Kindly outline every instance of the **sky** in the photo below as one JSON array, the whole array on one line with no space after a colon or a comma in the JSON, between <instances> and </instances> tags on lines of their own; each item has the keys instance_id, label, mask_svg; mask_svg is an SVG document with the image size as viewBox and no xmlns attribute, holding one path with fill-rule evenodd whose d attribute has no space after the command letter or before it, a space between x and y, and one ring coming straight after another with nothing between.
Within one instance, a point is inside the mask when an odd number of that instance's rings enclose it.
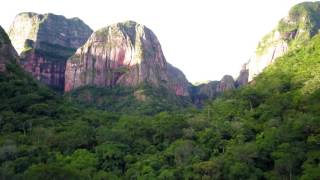
<instances>
[{"instance_id":1,"label":"sky","mask_svg":"<svg viewBox=\"0 0 320 180\"><path fill-rule=\"evenodd\" d=\"M76 0L2 0L2 7L0 13L0 25L7 30L17 14L21 12L52 13L64 16L68 18L75 17L79 17L94 30L107 26L111 24L128 20L133 20L150 28L156 35L160 42L167 61L183 71L190 82L196 82L208 80L220 80L225 74L229 74L237 78L242 65L252 56L259 41L263 36L274 28L282 17L286 16L290 8L294 5L303 1L299 0L194 0Z\"/></svg>"}]
</instances>

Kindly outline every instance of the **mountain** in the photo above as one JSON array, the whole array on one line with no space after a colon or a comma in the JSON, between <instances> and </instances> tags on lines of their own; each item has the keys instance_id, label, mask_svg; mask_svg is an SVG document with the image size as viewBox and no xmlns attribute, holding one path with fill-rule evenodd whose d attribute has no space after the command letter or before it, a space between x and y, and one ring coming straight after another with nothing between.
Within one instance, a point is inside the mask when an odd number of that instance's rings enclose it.
<instances>
[{"instance_id":1,"label":"mountain","mask_svg":"<svg viewBox=\"0 0 320 180\"><path fill-rule=\"evenodd\" d=\"M161 87L163 91L167 90L177 96L186 97L182 104L191 104L185 102L186 98L190 98L194 104L201 106L205 100L212 99L216 97L223 92L235 88L235 82L231 76L224 76L217 86L212 85L212 83L195 86L191 85L181 71L167 62L164 56L159 42L153 32L145 26L132 21L127 21L111 25L94 32L85 45L79 48L73 56L68 59L66 70L65 91L68 92L77 88L86 86L107 87L123 86L126 87L134 87L139 94L146 91L141 91L141 85L146 84L159 89ZM170 96L171 103L175 104L172 100L177 99ZM82 94L80 90L75 92ZM163 95L161 99L167 99ZM153 96L157 101L157 97Z\"/></svg>"},{"instance_id":2,"label":"mountain","mask_svg":"<svg viewBox=\"0 0 320 180\"><path fill-rule=\"evenodd\" d=\"M192 92L191 94L192 98L192 102L196 105L200 107L203 105L204 101L206 101L214 99L220 95L224 92L232 90L236 88L236 83L233 78L233 77L229 75L225 75L220 81L210 81L205 83L201 83L192 87Z\"/></svg>"},{"instance_id":3,"label":"mountain","mask_svg":"<svg viewBox=\"0 0 320 180\"><path fill-rule=\"evenodd\" d=\"M193 171L200 176L194 179L291 179L314 180L320 178L319 163L320 156L319 151L320 125L319 121L320 81L320 35L318 34L305 43L305 46L290 50L284 55L276 59L276 61L267 67L256 77L253 83L222 95L203 108L202 117L208 119L210 125L197 136L199 147L207 147L212 154L209 159L192 165Z\"/></svg>"},{"instance_id":4,"label":"mountain","mask_svg":"<svg viewBox=\"0 0 320 180\"><path fill-rule=\"evenodd\" d=\"M20 63L23 68L30 73L38 80L48 85L53 88L63 91L65 78L64 79L66 60L73 55L77 48L84 44L93 31L82 20L75 18L68 19L63 16L51 14L38 14L30 12L25 13L21 13L16 16L9 30L9 36L15 48L20 55Z\"/></svg>"},{"instance_id":5,"label":"mountain","mask_svg":"<svg viewBox=\"0 0 320 180\"><path fill-rule=\"evenodd\" d=\"M122 23L118 23L101 29L93 33L86 43L76 51L74 55L68 59L65 76L65 91L67 92L79 87L90 85L94 85L100 87L111 87L117 85L131 87L135 87L143 83L149 84L155 87L163 86L179 96L189 96L188 92L189 84L184 75L179 70L168 64L163 54L160 43L154 33L148 28L142 25L132 21L127 21Z\"/></svg>"},{"instance_id":6,"label":"mountain","mask_svg":"<svg viewBox=\"0 0 320 180\"><path fill-rule=\"evenodd\" d=\"M116 86L135 87L138 92L141 86L150 85L159 89L167 90L175 95L189 98L192 97L197 104L202 104L204 100L214 98L223 91L231 88L214 89L210 84L197 87L193 87L188 81L182 72L167 62L163 54L160 43L155 35L150 29L145 26L132 21L128 21L111 25L94 32L78 18L66 19L65 17L52 14L51 13L42 15L28 12L17 15L9 31L9 35L15 47L20 55L20 63L23 68L34 76L37 80L55 89L60 90L64 88L65 92L69 92L80 87L87 86L91 86L111 88ZM232 86L229 81L227 86Z\"/></svg>"},{"instance_id":7,"label":"mountain","mask_svg":"<svg viewBox=\"0 0 320 180\"><path fill-rule=\"evenodd\" d=\"M18 57L17 53L12 45L10 40L3 28L0 25L0 73L5 73L7 70L6 64L17 63L18 61Z\"/></svg>"},{"instance_id":8,"label":"mountain","mask_svg":"<svg viewBox=\"0 0 320 180\"><path fill-rule=\"evenodd\" d=\"M241 85L251 81L259 74L268 66L273 63L277 58L282 56L290 50L302 47L315 35L318 33L320 26L320 2L304 2L299 4L298 4L291 8L288 15L284 18L280 20L276 28L274 29L268 34L262 38L257 47L254 55L250 59L247 63L245 63L240 73L239 80L239 84Z\"/></svg>"},{"instance_id":9,"label":"mountain","mask_svg":"<svg viewBox=\"0 0 320 180\"><path fill-rule=\"evenodd\" d=\"M242 67L240 71L239 75L236 80L235 85L236 87L240 87L248 84L249 80L249 69L247 67L247 63L245 63Z\"/></svg>"}]
</instances>

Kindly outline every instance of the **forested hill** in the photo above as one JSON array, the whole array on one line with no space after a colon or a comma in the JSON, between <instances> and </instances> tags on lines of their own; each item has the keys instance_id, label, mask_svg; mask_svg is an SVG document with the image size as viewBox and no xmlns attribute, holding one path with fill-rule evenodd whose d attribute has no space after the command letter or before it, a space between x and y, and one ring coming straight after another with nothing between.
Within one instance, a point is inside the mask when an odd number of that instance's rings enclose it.
<instances>
[{"instance_id":1,"label":"forested hill","mask_svg":"<svg viewBox=\"0 0 320 180\"><path fill-rule=\"evenodd\" d=\"M200 163L195 166L202 173L207 174L210 178L217 179L318 179L320 175L319 161L320 157L320 148L319 144L320 140L320 114L319 110L320 90L319 84L320 76L320 36L316 35L305 47L290 52L286 55L278 59L276 63L267 68L263 73L259 75L251 85L225 94L208 105L207 110L203 112L203 116L209 116L211 128L207 128L204 131L208 139L205 140L206 147L212 151L210 160ZM212 137L218 137L215 141L212 141Z\"/></svg>"}]
</instances>

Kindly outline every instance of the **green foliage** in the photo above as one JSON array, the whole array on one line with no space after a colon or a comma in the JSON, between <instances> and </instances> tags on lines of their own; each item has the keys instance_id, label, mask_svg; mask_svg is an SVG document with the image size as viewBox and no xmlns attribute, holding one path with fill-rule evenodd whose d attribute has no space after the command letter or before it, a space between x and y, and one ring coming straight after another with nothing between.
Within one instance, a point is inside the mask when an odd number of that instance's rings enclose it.
<instances>
[{"instance_id":1,"label":"green foliage","mask_svg":"<svg viewBox=\"0 0 320 180\"><path fill-rule=\"evenodd\" d=\"M294 6L290 9L288 17L281 19L278 23L277 27L270 33L263 37L263 38L259 43L255 53L258 55L262 55L267 52L268 48L280 43L286 42L291 50L296 49L305 46L312 37L317 34L320 27L320 2L304 2ZM275 38L275 33L280 32L280 38Z\"/></svg>"},{"instance_id":2,"label":"green foliage","mask_svg":"<svg viewBox=\"0 0 320 180\"><path fill-rule=\"evenodd\" d=\"M94 153L90 153L88 150L84 149L78 149L71 154L73 155L68 156L64 156L60 154L57 155L56 160L57 158L57 163L60 164L60 167L64 167L66 169L73 169L79 171L82 175L84 177L88 178L92 178L94 173L96 172L96 167L98 164L98 160Z\"/></svg>"},{"instance_id":3,"label":"green foliage","mask_svg":"<svg viewBox=\"0 0 320 180\"><path fill-rule=\"evenodd\" d=\"M301 28L307 30L312 36L316 34L319 28L320 23L319 25L320 20L319 16L320 4L319 2L305 2L298 4L291 8L289 13L289 17L296 22L294 23L296 27L297 28Z\"/></svg>"},{"instance_id":4,"label":"green foliage","mask_svg":"<svg viewBox=\"0 0 320 180\"><path fill-rule=\"evenodd\" d=\"M191 102L187 97L179 97L174 94L163 87L154 88L148 85L142 85L136 88L124 87L119 86L102 88L96 87L82 87L77 89L66 95L66 98L71 101L76 102L85 107L94 107L111 112L115 112L129 114L138 114L153 115L163 111L180 111L184 108L188 107L192 107Z\"/></svg>"}]
</instances>

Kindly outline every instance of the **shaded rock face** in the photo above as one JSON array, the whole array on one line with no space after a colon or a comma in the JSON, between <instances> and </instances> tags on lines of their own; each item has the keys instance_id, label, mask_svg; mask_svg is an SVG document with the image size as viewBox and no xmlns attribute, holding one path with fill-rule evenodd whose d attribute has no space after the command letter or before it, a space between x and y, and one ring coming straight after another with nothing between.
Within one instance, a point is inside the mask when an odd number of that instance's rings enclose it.
<instances>
[{"instance_id":1,"label":"shaded rock face","mask_svg":"<svg viewBox=\"0 0 320 180\"><path fill-rule=\"evenodd\" d=\"M213 99L215 98L222 93L226 91L231 90L236 88L236 83L233 78L233 77L229 75L225 75L220 81L211 81L207 83L200 84L196 86L193 87L192 96L192 100L195 105L200 106L203 104L203 101Z\"/></svg>"},{"instance_id":2,"label":"shaded rock face","mask_svg":"<svg viewBox=\"0 0 320 180\"><path fill-rule=\"evenodd\" d=\"M167 74L170 79L168 82L168 87L175 92L176 95L181 96L188 96L190 91L191 85L186 78L182 71L168 63L167 64Z\"/></svg>"},{"instance_id":3,"label":"shaded rock face","mask_svg":"<svg viewBox=\"0 0 320 180\"><path fill-rule=\"evenodd\" d=\"M14 46L20 55L21 56L20 63L22 67L40 81L54 88L63 90L64 86L64 79L66 60L73 55L77 48L84 44L85 42L92 33L92 30L84 22L77 18L66 19L64 16L50 14L22 13L17 15L9 31L9 36Z\"/></svg>"},{"instance_id":4,"label":"shaded rock face","mask_svg":"<svg viewBox=\"0 0 320 180\"><path fill-rule=\"evenodd\" d=\"M157 38L151 30L142 25L132 21L125 22L112 25L94 32L85 45L78 49L74 55L68 59L65 76L65 91L69 91L76 88L87 85L92 85L100 87L106 87L118 85L125 86L135 87L143 83L146 83L156 87L160 86L164 86L179 96L189 96L188 89L189 84L182 72L167 63L162 51L161 46Z\"/></svg>"},{"instance_id":5,"label":"shaded rock face","mask_svg":"<svg viewBox=\"0 0 320 180\"><path fill-rule=\"evenodd\" d=\"M209 99L210 98L216 97L218 92L216 91L220 88L218 88L220 83L220 81L211 81L206 84L201 84L199 87L199 93L202 94L206 95Z\"/></svg>"},{"instance_id":6,"label":"shaded rock face","mask_svg":"<svg viewBox=\"0 0 320 180\"><path fill-rule=\"evenodd\" d=\"M9 63L16 63L18 57L17 53L13 47L8 36L1 26L0 27L0 73L5 73L7 69L6 70L6 65Z\"/></svg>"},{"instance_id":7,"label":"shaded rock face","mask_svg":"<svg viewBox=\"0 0 320 180\"><path fill-rule=\"evenodd\" d=\"M211 81L207 83L203 84L198 85L200 86L195 86L199 88L199 94L201 94L207 96L207 98L211 99L216 97L219 94L226 91L230 90L235 89L235 82L232 76L228 75L226 75L219 81Z\"/></svg>"},{"instance_id":8,"label":"shaded rock face","mask_svg":"<svg viewBox=\"0 0 320 180\"><path fill-rule=\"evenodd\" d=\"M290 9L288 16L280 20L277 27L263 38L259 43L256 50L254 55L250 59L243 67L238 78L238 83L240 86L246 84L251 81L258 75L267 67L271 64L275 62L277 58L282 56L290 50L303 46L304 42L308 41L315 35L319 32L320 26L320 2L305 2L296 5ZM247 77L247 80L244 79Z\"/></svg>"},{"instance_id":9,"label":"shaded rock face","mask_svg":"<svg viewBox=\"0 0 320 180\"><path fill-rule=\"evenodd\" d=\"M40 81L45 84L46 84L55 89L62 90L64 86L64 77L65 71L66 61L53 61L45 55L37 52L36 50L31 50L29 51L21 54L20 59L20 65L27 71L31 73L34 78Z\"/></svg>"},{"instance_id":10,"label":"shaded rock face","mask_svg":"<svg viewBox=\"0 0 320 180\"><path fill-rule=\"evenodd\" d=\"M225 75L220 81L218 86L217 88L217 92L224 92L228 90L235 89L235 82L232 76L228 75Z\"/></svg>"},{"instance_id":11,"label":"shaded rock face","mask_svg":"<svg viewBox=\"0 0 320 180\"><path fill-rule=\"evenodd\" d=\"M235 86L238 87L243 86L248 84L249 75L249 71L247 67L247 64L244 64L237 79L236 78Z\"/></svg>"}]
</instances>

